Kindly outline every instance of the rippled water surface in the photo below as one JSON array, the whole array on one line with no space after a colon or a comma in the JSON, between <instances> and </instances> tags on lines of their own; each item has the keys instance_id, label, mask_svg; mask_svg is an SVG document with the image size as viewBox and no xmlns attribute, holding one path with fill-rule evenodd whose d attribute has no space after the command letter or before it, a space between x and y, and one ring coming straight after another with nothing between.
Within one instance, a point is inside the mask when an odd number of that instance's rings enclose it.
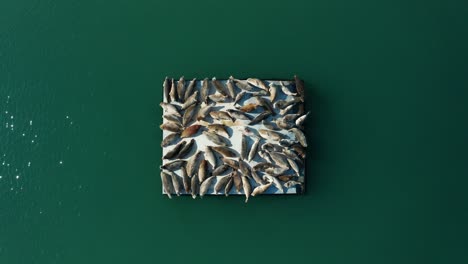
<instances>
[{"instance_id":1,"label":"rippled water surface","mask_svg":"<svg viewBox=\"0 0 468 264\"><path fill-rule=\"evenodd\" d=\"M468 127L466 123L467 51L466 1L323 1L168 1L115 1L1 0L0 5L0 264L143 263L265 262L270 263L467 263L466 156ZM306 195L253 197L246 205L242 196L168 199L162 195L158 168L161 164L161 112L162 83L165 76L227 79L231 75L237 78L290 79L295 74L305 80L307 109L312 113L306 125L308 143Z\"/></svg>"}]
</instances>

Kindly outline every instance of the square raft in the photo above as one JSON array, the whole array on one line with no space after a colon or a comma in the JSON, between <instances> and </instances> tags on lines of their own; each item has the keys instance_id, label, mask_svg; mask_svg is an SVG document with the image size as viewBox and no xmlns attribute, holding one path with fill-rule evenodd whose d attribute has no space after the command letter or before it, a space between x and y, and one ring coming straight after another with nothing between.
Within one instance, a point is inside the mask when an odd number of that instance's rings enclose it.
<instances>
[{"instance_id":1,"label":"square raft","mask_svg":"<svg viewBox=\"0 0 468 264\"><path fill-rule=\"evenodd\" d=\"M188 161L198 150L205 151L206 146L218 146L209 139L201 132L207 130L204 126L209 123L223 123L223 122L212 118L209 114L202 120L197 120L197 113L193 118L185 127L197 124L203 125L199 131L192 137L182 139L167 147L163 147L162 152L162 157L181 141L188 141L195 138L195 142L190 152L183 158ZM229 125L227 129L230 136L231 148L240 154L241 150L242 129L247 127L254 131L258 135L258 129L267 129L262 122L252 125L248 125L249 121L237 119L233 122L226 121L225 124ZM277 86L276 97L272 103L282 100L292 100L293 96L285 94L282 90L280 84L287 86L291 91L295 91L295 85L294 81L288 80L261 80L268 86L272 83ZM225 111L231 109L251 103L257 103L256 97L247 92L239 102L235 106L232 99L225 102L217 102L213 110ZM304 193L305 184L295 186L288 188L284 187L284 182L279 181L283 184L283 192L273 185L263 193L275 195L280 194L299 194ZM287 175L296 174L297 178L296 180L304 183L305 179L305 161L302 159L297 162L300 170L298 175L291 167L282 174ZM221 193L215 194L214 187L220 178L229 174L233 171L230 169L221 175L216 177L216 181L212 183L206 195L225 195L224 187ZM285 129L274 131L282 134L287 139L296 140L293 133ZM260 162L266 162L257 153L252 161L246 161L252 168ZM279 114L279 109L275 108L276 115L271 115L264 120L275 125L274 122L277 118L283 117ZM278 141L262 138L257 151L261 150L261 146L266 143L278 144ZM247 113L253 118L265 110L259 106L255 111ZM193 92L198 91L200 97L200 92L202 85L202 80L197 80ZM210 79L209 84L209 95L218 94ZM254 141L254 137L247 137L247 149L249 152ZM243 190L238 193L233 185L229 193L231 195L244 195ZM216 166L223 164L220 155L214 151L216 159ZM298 106L294 106L287 114L295 114L298 110ZM182 103L178 102L170 102L178 107L182 116L184 111L179 109ZM251 178L249 178L253 190L258 184ZM180 178L180 182L182 185L181 169L174 171ZM163 138L174 132L163 130ZM207 105L200 98L198 103L202 107ZM226 84L227 80L218 80L226 89ZM173 160L171 159L163 159L162 163L163 165ZM236 95L243 91L236 86L235 91ZM214 168L208 165L208 177ZM263 90L255 86L252 92L257 92ZM263 98L270 100L270 95L262 95ZM262 177L263 173L260 170L257 174ZM163 117L163 123L170 122ZM185 84L185 89L187 88L188 80ZM182 194L189 194L182 190ZM204 158L204 152L200 157ZM214 102L209 99L209 103ZM165 194L164 189L161 193ZM237 157L232 159L238 160ZM304 105L304 102L299 103Z\"/></svg>"}]
</instances>

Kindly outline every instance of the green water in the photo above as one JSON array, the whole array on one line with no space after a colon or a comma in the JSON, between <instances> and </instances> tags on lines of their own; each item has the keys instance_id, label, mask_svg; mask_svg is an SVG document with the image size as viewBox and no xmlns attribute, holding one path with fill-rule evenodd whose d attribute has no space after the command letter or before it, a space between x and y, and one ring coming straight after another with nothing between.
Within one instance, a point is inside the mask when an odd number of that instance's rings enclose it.
<instances>
[{"instance_id":1,"label":"green water","mask_svg":"<svg viewBox=\"0 0 468 264\"><path fill-rule=\"evenodd\" d=\"M0 4L0 195L0 263L193 263L219 261L230 263L259 262L364 263L467 263L468 208L466 190L468 182L466 104L468 80L467 4L460 1L246 1L112 1L2 0ZM195 201L188 197L170 200L162 196L158 170L161 155L159 130L163 77L183 75L187 77L228 77L291 78L295 73L306 81L308 107L314 114L307 124L310 145L307 163L307 194L303 196L259 197L245 205L242 197L210 197Z\"/></svg>"}]
</instances>

